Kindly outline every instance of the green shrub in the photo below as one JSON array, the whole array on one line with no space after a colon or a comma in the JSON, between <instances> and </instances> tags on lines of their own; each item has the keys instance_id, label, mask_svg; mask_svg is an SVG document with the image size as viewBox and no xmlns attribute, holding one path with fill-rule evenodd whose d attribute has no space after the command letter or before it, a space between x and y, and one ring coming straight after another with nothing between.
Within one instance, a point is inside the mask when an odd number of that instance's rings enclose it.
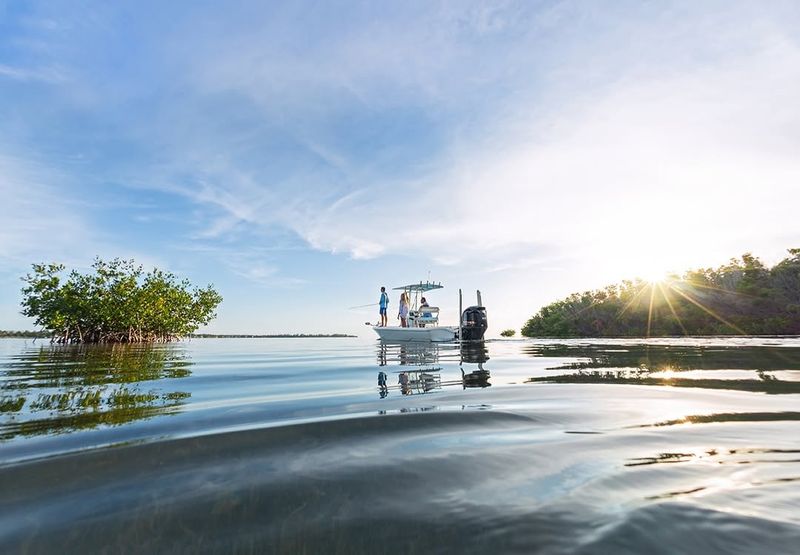
<instances>
[{"instance_id":1,"label":"green shrub","mask_svg":"<svg viewBox=\"0 0 800 555\"><path fill-rule=\"evenodd\" d=\"M33 264L33 273L22 278L26 285L23 289L22 314L34 318L36 324L49 332L52 341L61 343L136 342L170 341L189 334L211 321L222 298L210 285L205 288L192 287L188 280L180 280L172 274L155 269L147 274L131 260L114 259L109 263L97 258L92 266L94 273L82 274L73 270L63 279L64 266L59 264Z\"/></svg>"}]
</instances>

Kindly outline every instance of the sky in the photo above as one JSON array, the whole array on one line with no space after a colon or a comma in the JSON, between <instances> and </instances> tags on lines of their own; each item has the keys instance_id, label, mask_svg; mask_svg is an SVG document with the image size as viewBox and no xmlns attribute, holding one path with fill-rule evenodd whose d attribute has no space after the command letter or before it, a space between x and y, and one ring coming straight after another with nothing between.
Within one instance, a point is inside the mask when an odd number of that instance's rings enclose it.
<instances>
[{"instance_id":1,"label":"sky","mask_svg":"<svg viewBox=\"0 0 800 555\"><path fill-rule=\"evenodd\" d=\"M631 278L719 265L748 251L772 265L800 242L800 5L796 2L678 1L367 2L157 1L0 1L0 329L33 329L33 323L19 314L21 278L34 262L57 262L87 270L94 257L120 257L171 271L199 285L213 284L224 298L216 320L203 331L221 333L368 333L363 322L378 320L376 307L350 308L378 301L379 289L430 279L446 286L428 299L442 308L441 320L456 323L459 287L469 305L480 288L490 318L489 336L521 325L541 307L567 295Z\"/></svg>"}]
</instances>

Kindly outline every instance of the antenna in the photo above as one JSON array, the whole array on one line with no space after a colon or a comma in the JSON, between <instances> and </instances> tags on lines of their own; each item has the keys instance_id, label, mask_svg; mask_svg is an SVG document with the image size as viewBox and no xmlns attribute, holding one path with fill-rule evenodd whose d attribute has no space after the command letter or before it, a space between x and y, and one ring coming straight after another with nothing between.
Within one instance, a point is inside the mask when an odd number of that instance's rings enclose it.
<instances>
[{"instance_id":1,"label":"antenna","mask_svg":"<svg viewBox=\"0 0 800 555\"><path fill-rule=\"evenodd\" d=\"M463 322L462 301L462 291L463 290L459 289L459 316L458 314L459 320L459 342L463 341L463 333L462 326L463 328L462 320Z\"/></svg>"}]
</instances>

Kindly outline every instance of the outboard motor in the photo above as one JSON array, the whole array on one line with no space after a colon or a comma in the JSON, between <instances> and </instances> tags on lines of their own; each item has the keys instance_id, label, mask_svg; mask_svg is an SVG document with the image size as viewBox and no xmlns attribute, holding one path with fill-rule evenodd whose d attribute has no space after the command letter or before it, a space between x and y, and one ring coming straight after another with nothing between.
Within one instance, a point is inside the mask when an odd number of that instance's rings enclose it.
<instances>
[{"instance_id":1,"label":"outboard motor","mask_svg":"<svg viewBox=\"0 0 800 555\"><path fill-rule=\"evenodd\" d=\"M488 326L487 314L484 306L472 306L465 309L461 315L461 319L462 341L479 341L483 340L485 332Z\"/></svg>"}]
</instances>

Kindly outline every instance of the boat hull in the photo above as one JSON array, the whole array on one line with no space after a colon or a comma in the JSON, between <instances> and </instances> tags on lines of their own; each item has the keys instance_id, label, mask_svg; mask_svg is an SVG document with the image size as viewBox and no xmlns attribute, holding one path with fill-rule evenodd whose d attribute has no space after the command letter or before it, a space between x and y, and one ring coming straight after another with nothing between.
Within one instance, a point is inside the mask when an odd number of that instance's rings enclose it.
<instances>
[{"instance_id":1,"label":"boat hull","mask_svg":"<svg viewBox=\"0 0 800 555\"><path fill-rule=\"evenodd\" d=\"M438 326L421 328L413 327L406 328L394 326L380 327L382 326L371 326L375 331L382 341L395 342L415 341L444 342L454 341L457 335L458 327Z\"/></svg>"}]
</instances>

